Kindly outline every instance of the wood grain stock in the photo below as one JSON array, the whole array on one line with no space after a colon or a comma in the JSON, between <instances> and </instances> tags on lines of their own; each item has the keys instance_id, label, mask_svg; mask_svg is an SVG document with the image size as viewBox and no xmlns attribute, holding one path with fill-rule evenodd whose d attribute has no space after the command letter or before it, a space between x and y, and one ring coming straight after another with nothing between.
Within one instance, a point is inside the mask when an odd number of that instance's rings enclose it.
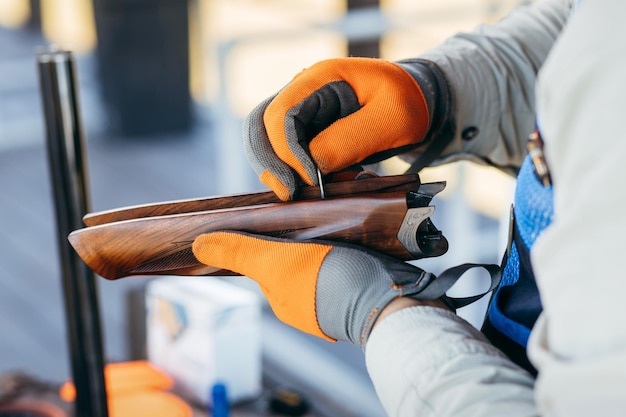
<instances>
[{"instance_id":1,"label":"wood grain stock","mask_svg":"<svg viewBox=\"0 0 626 417\"><path fill-rule=\"evenodd\" d=\"M221 230L236 230L271 236L292 238L297 240L322 239L359 244L404 260L414 259L396 238L407 210L406 190L380 193L360 194L324 199L289 202L253 204L249 200L246 206L202 211L191 210L187 213L160 215L110 222L74 231L69 235L69 240L81 258L98 274L107 279L115 279L135 275L232 275L232 272L205 266L196 260L191 250L194 239L201 234ZM415 189L420 185L413 182L411 189ZM211 206L202 201L201 207Z\"/></svg>"}]
</instances>

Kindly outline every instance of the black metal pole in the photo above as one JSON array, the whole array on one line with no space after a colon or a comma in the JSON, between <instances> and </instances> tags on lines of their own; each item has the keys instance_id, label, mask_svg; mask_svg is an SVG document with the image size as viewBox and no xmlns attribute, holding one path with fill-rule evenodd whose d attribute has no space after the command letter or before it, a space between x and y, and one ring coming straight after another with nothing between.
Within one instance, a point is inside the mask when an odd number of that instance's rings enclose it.
<instances>
[{"instance_id":1,"label":"black metal pole","mask_svg":"<svg viewBox=\"0 0 626 417\"><path fill-rule=\"evenodd\" d=\"M83 135L79 112L75 61L70 51L50 50L38 53L37 58L46 131L49 164L56 215L59 252L61 263L64 299L73 381L76 388L75 417L107 417L108 413L104 375L104 364L96 281L93 273L82 261L70 246L67 237L71 231L83 227L82 218L89 210L88 203L86 162L83 150Z\"/></svg>"}]
</instances>

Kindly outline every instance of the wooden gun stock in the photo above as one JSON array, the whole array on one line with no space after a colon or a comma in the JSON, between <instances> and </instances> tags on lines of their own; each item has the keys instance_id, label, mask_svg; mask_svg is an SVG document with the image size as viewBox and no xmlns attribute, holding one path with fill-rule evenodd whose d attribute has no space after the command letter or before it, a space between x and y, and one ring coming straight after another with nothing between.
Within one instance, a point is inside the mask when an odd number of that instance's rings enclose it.
<instances>
[{"instance_id":1,"label":"wooden gun stock","mask_svg":"<svg viewBox=\"0 0 626 417\"><path fill-rule=\"evenodd\" d=\"M302 190L303 200L279 203L271 192L192 200L138 206L89 215L85 219L85 223L92 226L72 232L69 237L70 242L79 255L93 271L107 279L115 279L135 275L234 275L230 272L201 264L193 255L191 245L199 234L222 230L234 230L299 240L320 239L357 244L405 260L442 255L447 249L447 241L429 220L435 208L428 205L433 196L444 188L444 183L419 184L419 177L412 175L381 177L326 184L325 191L331 198L319 199L319 187L306 187Z\"/></svg>"}]
</instances>

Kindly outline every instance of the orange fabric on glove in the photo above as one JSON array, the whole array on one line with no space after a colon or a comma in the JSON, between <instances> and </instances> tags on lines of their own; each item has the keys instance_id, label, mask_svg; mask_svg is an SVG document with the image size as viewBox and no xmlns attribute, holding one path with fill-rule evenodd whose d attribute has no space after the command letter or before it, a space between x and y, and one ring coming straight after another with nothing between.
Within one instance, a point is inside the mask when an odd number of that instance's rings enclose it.
<instances>
[{"instance_id":1,"label":"orange fabric on glove","mask_svg":"<svg viewBox=\"0 0 626 417\"><path fill-rule=\"evenodd\" d=\"M282 201L286 201L290 200L291 196L290 190L282 183L280 179L275 176L272 172L266 170L261 173L259 180L268 187L275 192L275 193Z\"/></svg>"},{"instance_id":2,"label":"orange fabric on glove","mask_svg":"<svg viewBox=\"0 0 626 417\"><path fill-rule=\"evenodd\" d=\"M360 162L370 156L379 152L418 143L424 138L429 126L429 110L423 94L418 84L404 69L388 61L368 58L342 58L322 61L301 72L272 100L264 114L264 121L269 139L276 155L294 170L310 185L316 184L316 179L310 177L300 161L289 147L285 127L286 112L327 84L337 81L346 81L356 94L361 108L353 113L338 120L320 132L309 144L310 155L324 174L337 171ZM282 189L269 172L264 172L261 179L273 189Z\"/></svg>"},{"instance_id":3,"label":"orange fabric on glove","mask_svg":"<svg viewBox=\"0 0 626 417\"><path fill-rule=\"evenodd\" d=\"M316 284L320 268L327 254L332 250L332 246L314 243L284 242L265 237L257 237L238 232L217 232L199 236L194 242L192 248L197 259L204 264L233 271L255 280L260 286L275 314L282 321L303 331L330 341L335 341L323 333L317 321L316 306ZM242 253L246 256L236 256Z\"/></svg>"},{"instance_id":4,"label":"orange fabric on glove","mask_svg":"<svg viewBox=\"0 0 626 417\"><path fill-rule=\"evenodd\" d=\"M499 282L500 268L494 265L463 264L446 270L438 277L412 264L355 245L337 242L312 241L299 241L286 238L278 238L233 231L226 231L199 235L191 246L198 261L213 267L231 270L255 280L259 285L276 316L283 322L300 330L329 341L344 340L364 348L374 323L383 309L397 297L406 297L430 301L440 299L439 307L460 307L477 300L483 295L454 299L448 297L444 294L466 271L477 266L485 267L492 277L492 284L487 292L493 290Z\"/></svg>"}]
</instances>

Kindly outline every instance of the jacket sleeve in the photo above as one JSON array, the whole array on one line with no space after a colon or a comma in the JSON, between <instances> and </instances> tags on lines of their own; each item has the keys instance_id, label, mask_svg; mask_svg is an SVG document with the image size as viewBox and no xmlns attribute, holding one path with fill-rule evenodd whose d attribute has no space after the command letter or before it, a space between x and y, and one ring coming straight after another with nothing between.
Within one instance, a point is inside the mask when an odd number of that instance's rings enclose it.
<instances>
[{"instance_id":1,"label":"jacket sleeve","mask_svg":"<svg viewBox=\"0 0 626 417\"><path fill-rule=\"evenodd\" d=\"M514 364L484 338L481 333L454 313L433 307L422 306L403 309L392 314L376 325L368 341L365 352L368 371L384 408L390 417L411 416L437 417L448 416L512 417L537 415L533 397L533 378L525 371Z\"/></svg>"},{"instance_id":2,"label":"jacket sleeve","mask_svg":"<svg viewBox=\"0 0 626 417\"><path fill-rule=\"evenodd\" d=\"M394 313L378 324L371 333L365 350L367 367L380 399L390 417L403 416L540 416L535 400L534 381L531 375L508 360L472 326L452 313L429 307L413 307ZM518 169L526 153L525 143L528 135L535 127L535 78L570 13L569 2L558 0L548 0L519 10L493 26L483 26L473 33L458 35L422 57L437 63L447 76L453 92L454 113L457 125L455 137L438 162L466 158L514 172ZM462 131L474 126L479 134L471 140L462 140Z\"/></svg>"},{"instance_id":3,"label":"jacket sleeve","mask_svg":"<svg viewBox=\"0 0 626 417\"><path fill-rule=\"evenodd\" d=\"M626 199L626 134L624 130L624 102L626 95L626 26L623 22L626 15L626 3L621 0L597 0L581 2L538 77L537 94L538 120L545 144L546 157L551 173L554 192L554 221L537 240L530 253L545 313L533 330L529 343L530 358L538 368L537 393L538 404L546 415L586 416L593 415L612 416L623 415L626 408L626 302L626 271L624 264L626 225L624 206Z\"/></svg>"},{"instance_id":4,"label":"jacket sleeve","mask_svg":"<svg viewBox=\"0 0 626 417\"><path fill-rule=\"evenodd\" d=\"M535 128L535 79L538 72L570 13L569 0L547 0L519 8L495 24L479 26L474 32L456 34L434 49L420 56L437 64L447 78L452 98L452 116L456 126L454 138L434 164L440 164L461 159L468 159L478 163L492 165L512 174L516 174L526 153L526 143L528 136ZM416 158L416 154L407 154L402 157L409 162Z\"/></svg>"},{"instance_id":5,"label":"jacket sleeve","mask_svg":"<svg viewBox=\"0 0 626 417\"><path fill-rule=\"evenodd\" d=\"M537 86L537 113L554 190L554 220L533 245L531 256L544 310L532 331L529 346L530 359L539 371L533 395L532 381L490 349L476 332L453 315L424 307L402 310L388 317L374 328L367 345L366 358L371 377L390 416L425 415L462 416L479 407L474 415L621 416L626 405L626 327L623 322L626 312L623 296L626 286L623 258L626 223L622 205L626 198L624 187L626 180L626 139L623 128L626 59L620 51L626 51L626 25L621 24L626 13L626 3L620 0L584 1L571 18L539 74Z\"/></svg>"}]
</instances>

